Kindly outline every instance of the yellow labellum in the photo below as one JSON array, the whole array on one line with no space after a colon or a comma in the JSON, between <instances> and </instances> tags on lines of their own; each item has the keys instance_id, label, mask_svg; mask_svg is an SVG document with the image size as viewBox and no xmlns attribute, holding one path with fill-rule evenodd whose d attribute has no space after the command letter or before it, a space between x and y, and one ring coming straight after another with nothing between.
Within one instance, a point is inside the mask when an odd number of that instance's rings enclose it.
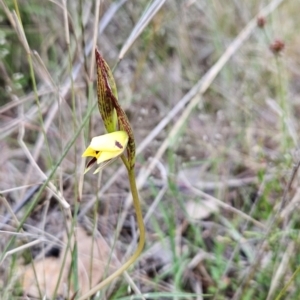
<instances>
[{"instance_id":1,"label":"yellow labellum","mask_svg":"<svg viewBox=\"0 0 300 300\"><path fill-rule=\"evenodd\" d=\"M89 163L87 169L86 167L85 174L91 168L91 164L97 161L97 164L110 160L117 157L123 153L127 146L128 140L128 134L124 131L117 131L99 136L93 138L90 144L87 148L82 155L82 157L93 157L93 160ZM100 167L94 172L97 173L102 168Z\"/></svg>"}]
</instances>

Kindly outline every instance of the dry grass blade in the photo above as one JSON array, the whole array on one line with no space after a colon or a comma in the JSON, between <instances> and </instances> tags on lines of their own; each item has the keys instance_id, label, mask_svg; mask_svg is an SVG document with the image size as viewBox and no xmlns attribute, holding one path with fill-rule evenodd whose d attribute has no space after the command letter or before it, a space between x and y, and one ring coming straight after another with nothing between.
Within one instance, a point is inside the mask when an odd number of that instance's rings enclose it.
<instances>
[{"instance_id":1,"label":"dry grass blade","mask_svg":"<svg viewBox=\"0 0 300 300\"><path fill-rule=\"evenodd\" d=\"M287 270L289 266L289 262L290 258L294 255L295 242L290 242L286 249L286 250L283 256L280 261L279 265L277 268L272 280L267 298L266 300L269 300L274 299L274 294L276 290L281 283L281 279L286 273Z\"/></svg>"},{"instance_id":2,"label":"dry grass blade","mask_svg":"<svg viewBox=\"0 0 300 300\"><path fill-rule=\"evenodd\" d=\"M23 45L28 56L31 52L30 49L25 33L22 25L15 11L13 11L12 17L14 21L12 24L15 24L15 29L18 35L20 41Z\"/></svg>"},{"instance_id":3,"label":"dry grass blade","mask_svg":"<svg viewBox=\"0 0 300 300\"><path fill-rule=\"evenodd\" d=\"M135 26L130 35L124 44L119 54L119 60L123 59L124 56L128 50L132 45L134 42L153 18L166 1L164 0L155 0L146 10Z\"/></svg>"},{"instance_id":4,"label":"dry grass blade","mask_svg":"<svg viewBox=\"0 0 300 300\"><path fill-rule=\"evenodd\" d=\"M296 209L300 202L300 188L297 188L295 195L293 197L288 204L280 213L280 218L284 220L285 219L287 220L288 218L293 212Z\"/></svg>"},{"instance_id":5,"label":"dry grass blade","mask_svg":"<svg viewBox=\"0 0 300 300\"><path fill-rule=\"evenodd\" d=\"M20 252L31 247L33 247L33 246L38 244L44 241L43 239L38 239L33 241L16 248L13 249L9 251L7 251L0 262L0 266L2 264L5 259L9 256L18 252Z\"/></svg>"},{"instance_id":6,"label":"dry grass blade","mask_svg":"<svg viewBox=\"0 0 300 300\"><path fill-rule=\"evenodd\" d=\"M96 1L95 10L96 12L95 16L94 27L93 33L94 31L93 38L93 45L91 53L92 54L90 68L90 73L89 75L90 79L92 78L94 73L95 55L96 43L97 43L98 31L99 16L100 10L100 0L98 0Z\"/></svg>"},{"instance_id":7,"label":"dry grass blade","mask_svg":"<svg viewBox=\"0 0 300 300\"><path fill-rule=\"evenodd\" d=\"M70 41L69 26L68 16L67 1L65 0L62 1L63 5L63 9L64 23L65 37L67 45L70 45Z\"/></svg>"},{"instance_id":8,"label":"dry grass blade","mask_svg":"<svg viewBox=\"0 0 300 300\"><path fill-rule=\"evenodd\" d=\"M216 202L217 205L227 210L237 214L238 215L246 220L251 222L257 226L263 229L267 228L266 227L265 225L258 221L254 219L248 215L243 212L212 196L198 189L197 189L190 185L188 181L185 181L186 186L195 193L195 194L205 198L205 199Z\"/></svg>"},{"instance_id":9,"label":"dry grass blade","mask_svg":"<svg viewBox=\"0 0 300 300\"><path fill-rule=\"evenodd\" d=\"M2 201L5 206L8 212L8 218L11 217L13 218L16 224L19 224L19 222L13 210L5 197L1 196L1 193L0 196L0 200L1 200L0 204ZM4 221L1 225L3 224L4 223L5 225ZM1 229L1 226L0 227Z\"/></svg>"},{"instance_id":10,"label":"dry grass blade","mask_svg":"<svg viewBox=\"0 0 300 300\"><path fill-rule=\"evenodd\" d=\"M112 3L106 12L102 17L99 26L99 31L102 32L106 27L108 25L112 18L120 7L124 5L127 0L120 0L120 1Z\"/></svg>"}]
</instances>

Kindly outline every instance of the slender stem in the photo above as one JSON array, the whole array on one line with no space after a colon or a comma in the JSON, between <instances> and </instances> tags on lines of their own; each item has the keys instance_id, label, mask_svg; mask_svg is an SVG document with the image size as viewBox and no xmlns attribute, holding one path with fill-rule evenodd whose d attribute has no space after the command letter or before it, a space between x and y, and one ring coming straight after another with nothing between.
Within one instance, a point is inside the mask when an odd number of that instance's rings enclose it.
<instances>
[{"instance_id":1,"label":"slender stem","mask_svg":"<svg viewBox=\"0 0 300 300\"><path fill-rule=\"evenodd\" d=\"M125 271L137 260L141 253L144 247L145 241L145 230L143 218L140 203L137 189L136 185L135 174L134 169L128 169L128 174L133 201L133 204L135 209L137 220L138 227L140 232L140 237L138 245L136 250L126 263L124 263L121 267L108 277L100 283L94 287L87 293L76 300L83 300L93 295L98 291L111 282Z\"/></svg>"},{"instance_id":2,"label":"slender stem","mask_svg":"<svg viewBox=\"0 0 300 300\"><path fill-rule=\"evenodd\" d=\"M295 279L296 277L300 271L300 266L298 266L296 270L293 274L292 276L284 287L280 292L276 298L275 300L280 300L281 298L285 293L289 287Z\"/></svg>"},{"instance_id":3,"label":"slender stem","mask_svg":"<svg viewBox=\"0 0 300 300\"><path fill-rule=\"evenodd\" d=\"M123 155L122 153L121 158L129 174L130 170L129 164L128 160L124 154Z\"/></svg>"},{"instance_id":4,"label":"slender stem","mask_svg":"<svg viewBox=\"0 0 300 300\"><path fill-rule=\"evenodd\" d=\"M21 23L21 18L19 10L18 1L16 0L14 0L14 5L16 12L17 15Z\"/></svg>"}]
</instances>

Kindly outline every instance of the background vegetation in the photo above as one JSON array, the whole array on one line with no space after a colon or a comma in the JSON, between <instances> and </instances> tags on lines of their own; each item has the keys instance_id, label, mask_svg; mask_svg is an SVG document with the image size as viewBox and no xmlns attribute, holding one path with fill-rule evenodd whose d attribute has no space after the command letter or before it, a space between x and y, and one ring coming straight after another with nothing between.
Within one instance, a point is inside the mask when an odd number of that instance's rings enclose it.
<instances>
[{"instance_id":1,"label":"background vegetation","mask_svg":"<svg viewBox=\"0 0 300 300\"><path fill-rule=\"evenodd\" d=\"M73 299L89 288L112 268L125 261L134 250L138 236L125 173L119 161L110 165L99 175L83 174L85 162L80 156L92 137L104 133L104 128L96 107L95 70L93 50L96 45L114 71L120 102L126 111L134 129L138 150L136 169L147 230L146 248L138 263L116 282L97 295L100 299L275 299L300 264L299 249L299 155L300 69L299 2L290 0L212 1L191 0L173 1L83 1L0 0L0 21L0 201L0 260L0 299L36 299L61 297ZM299 276L295 276L282 299L300 299Z\"/></svg>"}]
</instances>

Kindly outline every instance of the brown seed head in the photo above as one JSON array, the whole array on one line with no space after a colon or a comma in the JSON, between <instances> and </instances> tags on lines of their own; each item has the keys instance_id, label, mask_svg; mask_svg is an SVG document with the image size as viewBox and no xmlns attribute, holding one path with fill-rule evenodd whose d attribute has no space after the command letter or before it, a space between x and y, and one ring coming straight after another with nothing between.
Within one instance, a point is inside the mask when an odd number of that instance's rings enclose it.
<instances>
[{"instance_id":1,"label":"brown seed head","mask_svg":"<svg viewBox=\"0 0 300 300\"><path fill-rule=\"evenodd\" d=\"M261 28L263 28L265 26L266 22L266 21L265 17L261 16L257 18L257 26Z\"/></svg>"},{"instance_id":2,"label":"brown seed head","mask_svg":"<svg viewBox=\"0 0 300 300\"><path fill-rule=\"evenodd\" d=\"M283 41L279 39L275 39L273 43L270 45L270 49L274 54L278 54L284 49L285 45Z\"/></svg>"}]
</instances>

